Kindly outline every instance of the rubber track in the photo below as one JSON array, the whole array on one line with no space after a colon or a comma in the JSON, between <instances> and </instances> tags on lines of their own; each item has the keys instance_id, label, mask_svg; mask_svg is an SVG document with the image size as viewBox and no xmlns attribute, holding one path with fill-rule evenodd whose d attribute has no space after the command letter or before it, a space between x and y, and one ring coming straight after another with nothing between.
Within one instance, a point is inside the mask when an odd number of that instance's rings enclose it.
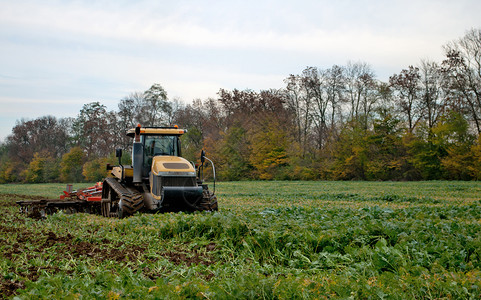
<instances>
[{"instance_id":1,"label":"rubber track","mask_svg":"<svg viewBox=\"0 0 481 300\"><path fill-rule=\"evenodd\" d=\"M201 202L199 206L198 205L198 210L214 211L218 211L218 206L217 197L209 192L209 191L205 189L203 193L203 197Z\"/></svg>"},{"instance_id":2,"label":"rubber track","mask_svg":"<svg viewBox=\"0 0 481 300\"><path fill-rule=\"evenodd\" d=\"M117 194L119 199L122 204L122 217L130 216L139 210L144 206L143 198L141 194L137 192L132 192L130 191L116 180L117 179L111 178L106 178L105 181L112 189Z\"/></svg>"},{"instance_id":3,"label":"rubber track","mask_svg":"<svg viewBox=\"0 0 481 300\"><path fill-rule=\"evenodd\" d=\"M119 199L122 194L129 194L130 192L115 179L108 177L110 178L106 178L105 181L110 187L111 188L116 192L119 197Z\"/></svg>"},{"instance_id":4,"label":"rubber track","mask_svg":"<svg viewBox=\"0 0 481 300\"><path fill-rule=\"evenodd\" d=\"M122 217L129 216L133 215L133 214L141 209L144 205L143 198L141 194L125 194L121 195L120 200L122 203Z\"/></svg>"}]
</instances>

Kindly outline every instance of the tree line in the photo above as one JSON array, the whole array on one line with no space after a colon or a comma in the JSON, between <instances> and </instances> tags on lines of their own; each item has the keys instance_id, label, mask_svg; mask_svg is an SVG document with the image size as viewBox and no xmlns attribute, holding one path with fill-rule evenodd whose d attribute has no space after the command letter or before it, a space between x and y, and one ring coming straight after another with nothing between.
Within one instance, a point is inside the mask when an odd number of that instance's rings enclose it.
<instances>
[{"instance_id":1,"label":"tree line","mask_svg":"<svg viewBox=\"0 0 481 300\"><path fill-rule=\"evenodd\" d=\"M116 111L109 111L99 102L86 103L75 118L40 117L34 120L19 120L6 140L0 147L0 182L46 182L59 181L72 182L101 180L105 175L105 163L115 163L114 148L130 150L132 141L124 132L139 123L145 126L167 126L176 124L188 130L182 139L184 157L197 162L200 150L204 149L215 162L219 177L223 180L277 179L282 180L426 180L440 179L481 180L481 29L471 29L462 37L443 46L444 59L439 62L424 60L416 66L410 66L391 76L387 82L379 81L370 65L363 62L349 62L345 65L334 65L329 68L307 67L300 74L287 76L284 88L259 91L220 89L216 98L198 99L189 104L168 99L165 89L159 84L155 84L145 92L134 92L120 100ZM123 163L129 163L129 157L125 154Z\"/></svg>"}]
</instances>

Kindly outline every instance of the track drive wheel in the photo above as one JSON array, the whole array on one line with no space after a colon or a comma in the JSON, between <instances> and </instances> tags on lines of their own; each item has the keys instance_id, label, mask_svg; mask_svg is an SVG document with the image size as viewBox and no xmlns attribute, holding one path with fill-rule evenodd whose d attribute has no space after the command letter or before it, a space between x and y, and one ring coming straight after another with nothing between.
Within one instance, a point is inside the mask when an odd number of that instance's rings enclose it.
<instances>
[{"instance_id":1,"label":"track drive wheel","mask_svg":"<svg viewBox=\"0 0 481 300\"><path fill-rule=\"evenodd\" d=\"M118 201L119 203L118 197L116 193L113 189L109 187L108 190L108 196L106 199L102 199L101 202L101 212L102 216L107 217L118 217Z\"/></svg>"},{"instance_id":2,"label":"track drive wheel","mask_svg":"<svg viewBox=\"0 0 481 300\"><path fill-rule=\"evenodd\" d=\"M107 199L102 199L101 202L101 215L105 217L109 217L110 211L110 201L105 200Z\"/></svg>"}]
</instances>

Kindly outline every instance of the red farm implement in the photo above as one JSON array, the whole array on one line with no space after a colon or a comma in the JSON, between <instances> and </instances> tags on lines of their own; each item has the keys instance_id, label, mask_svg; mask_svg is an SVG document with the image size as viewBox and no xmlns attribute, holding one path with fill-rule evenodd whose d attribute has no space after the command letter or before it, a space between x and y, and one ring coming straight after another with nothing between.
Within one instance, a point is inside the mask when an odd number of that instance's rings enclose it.
<instances>
[{"instance_id":1,"label":"red farm implement","mask_svg":"<svg viewBox=\"0 0 481 300\"><path fill-rule=\"evenodd\" d=\"M87 188L76 190L72 190L72 185L67 185L67 189L63 193L58 199L25 200L16 202L20 207L21 212L25 213L32 217L41 218L45 217L48 214L56 213L58 210L62 210L67 213L85 212L88 213L100 213L102 188L102 182L98 182L93 186Z\"/></svg>"}]
</instances>

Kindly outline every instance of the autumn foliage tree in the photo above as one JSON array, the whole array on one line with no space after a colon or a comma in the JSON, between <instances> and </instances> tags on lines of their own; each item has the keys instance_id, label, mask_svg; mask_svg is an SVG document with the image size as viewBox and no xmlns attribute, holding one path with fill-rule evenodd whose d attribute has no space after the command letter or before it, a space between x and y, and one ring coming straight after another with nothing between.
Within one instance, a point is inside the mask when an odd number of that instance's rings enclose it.
<instances>
[{"instance_id":1,"label":"autumn foliage tree","mask_svg":"<svg viewBox=\"0 0 481 300\"><path fill-rule=\"evenodd\" d=\"M67 150L68 135L67 130L62 121L57 120L54 116L45 116L34 120L20 120L12 130L12 134L7 139L7 143L12 161L24 164L30 162L33 158L35 153L45 152L56 158L60 157Z\"/></svg>"},{"instance_id":2,"label":"autumn foliage tree","mask_svg":"<svg viewBox=\"0 0 481 300\"><path fill-rule=\"evenodd\" d=\"M25 181L31 183L54 182L58 179L60 171L59 170L59 160L52 157L49 153L45 152L38 152L34 154L34 158L30 162L27 168L24 172L23 176Z\"/></svg>"},{"instance_id":3,"label":"autumn foliage tree","mask_svg":"<svg viewBox=\"0 0 481 300\"><path fill-rule=\"evenodd\" d=\"M379 80L371 66L364 62L349 62L345 65L336 64L325 68L309 66L297 74L288 75L282 88L257 91L220 89L215 98L197 99L185 104L177 99L169 99L163 86L157 83L145 91L133 92L120 100L116 110L110 111L100 101L84 104L77 117L58 119L49 115L32 120L20 120L0 148L0 182L31 182L99 180L105 175L105 162L110 161L116 148L130 150L132 140L124 134L139 123L145 126L167 126L175 124L188 130L182 137L183 156L193 162L199 162L200 149L206 150L208 157L215 160L218 178L222 180L280 179L297 180L354 180L419 180L452 179L472 180L481 178L481 29L471 29L462 37L443 46L445 58L440 62L422 60L419 65L411 65L390 76L387 82Z\"/></svg>"},{"instance_id":4,"label":"autumn foliage tree","mask_svg":"<svg viewBox=\"0 0 481 300\"><path fill-rule=\"evenodd\" d=\"M60 173L60 180L64 182L79 182L83 181L82 172L83 165L85 161L85 155L84 151L79 146L71 148L69 152L64 154L61 161L60 168L61 166Z\"/></svg>"},{"instance_id":5,"label":"autumn foliage tree","mask_svg":"<svg viewBox=\"0 0 481 300\"><path fill-rule=\"evenodd\" d=\"M289 166L289 152L291 144L291 139L283 124L280 123L278 119L271 116L268 118L263 118L265 122L263 126L254 127L250 132L250 147L249 151L250 153L249 162L255 170L253 175L257 178L264 180L277 179L284 179L289 178L287 166Z\"/></svg>"}]
</instances>

